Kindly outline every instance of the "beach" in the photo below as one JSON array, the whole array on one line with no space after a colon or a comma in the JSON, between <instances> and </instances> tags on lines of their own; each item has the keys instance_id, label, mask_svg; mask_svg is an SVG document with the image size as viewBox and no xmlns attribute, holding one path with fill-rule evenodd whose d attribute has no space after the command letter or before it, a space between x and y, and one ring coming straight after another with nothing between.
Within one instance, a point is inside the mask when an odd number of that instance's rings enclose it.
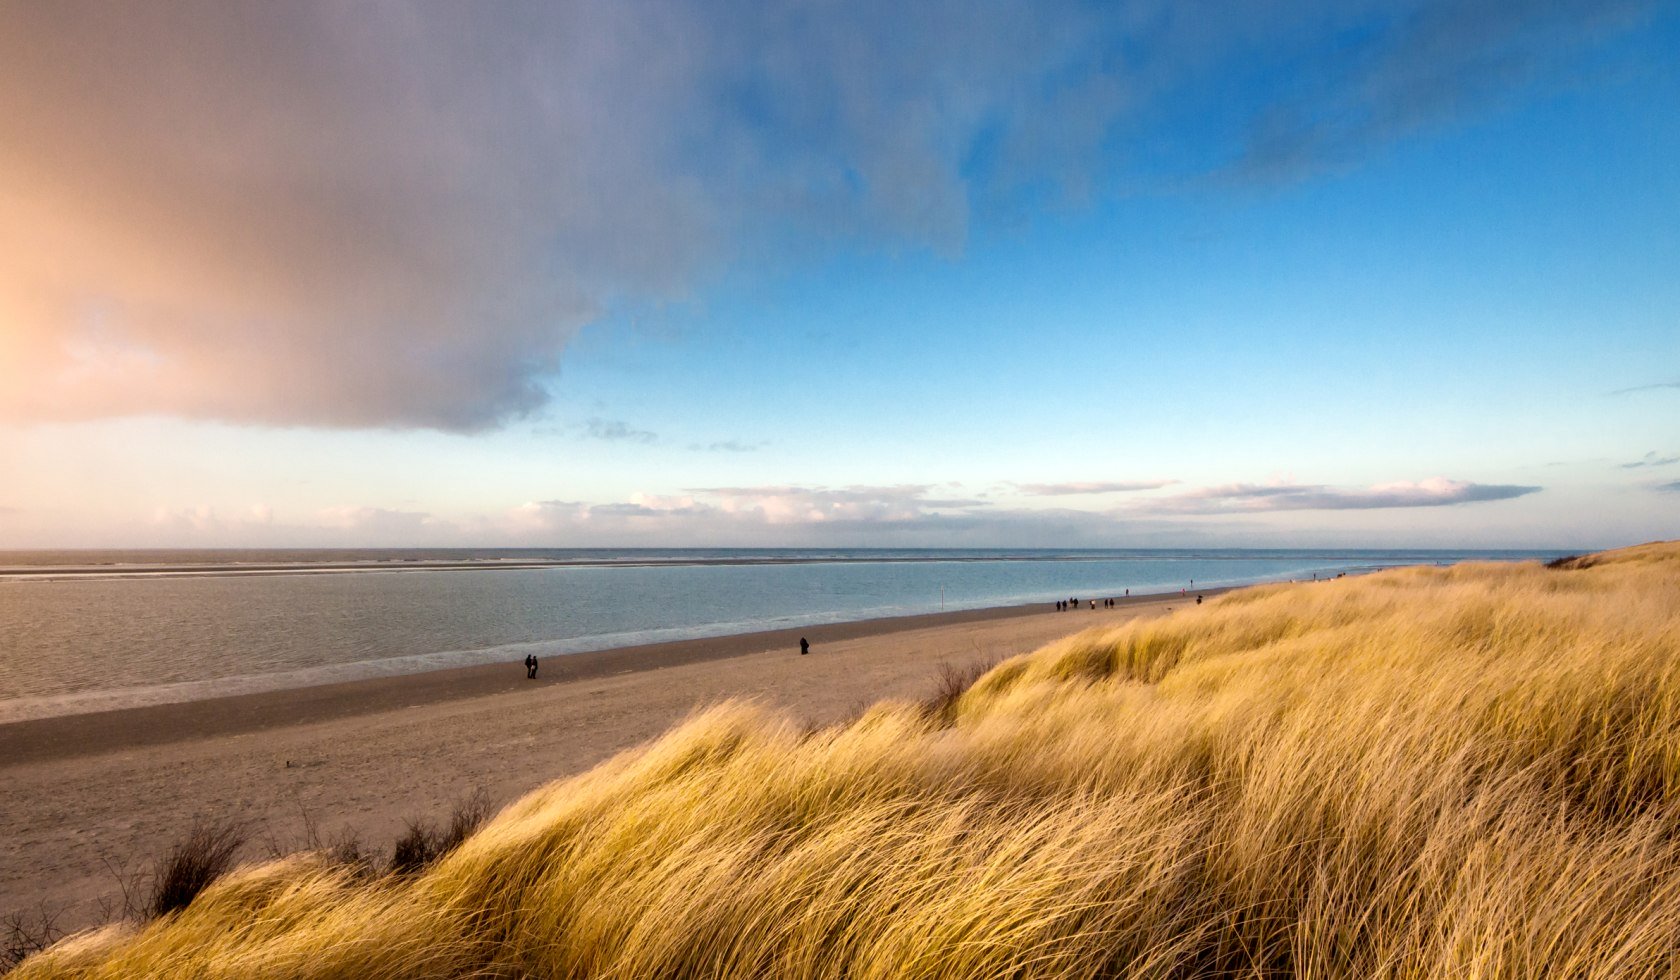
<instances>
[{"instance_id":1,"label":"beach","mask_svg":"<svg viewBox=\"0 0 1680 980\"><path fill-rule=\"evenodd\" d=\"M1158 616L1195 599L1175 595L1121 599L1118 608L1057 612L1043 604L891 618L677 642L544 659L534 682L516 662L0 725L0 779L6 784L5 835L0 847L0 913L44 907L71 929L98 921L101 901L120 901L122 876L142 873L197 821L243 823L250 833L249 857L301 847L309 827L323 840L354 833L375 848L386 848L410 819L444 820L452 803L479 789L500 806L551 780L573 775L662 733L698 709L729 699L752 700L782 710L812 727L842 721L878 699L917 699L932 692L941 667L995 661L1093 626L1111 626L1135 616ZM811 639L811 656L797 654L801 635Z\"/></svg>"}]
</instances>

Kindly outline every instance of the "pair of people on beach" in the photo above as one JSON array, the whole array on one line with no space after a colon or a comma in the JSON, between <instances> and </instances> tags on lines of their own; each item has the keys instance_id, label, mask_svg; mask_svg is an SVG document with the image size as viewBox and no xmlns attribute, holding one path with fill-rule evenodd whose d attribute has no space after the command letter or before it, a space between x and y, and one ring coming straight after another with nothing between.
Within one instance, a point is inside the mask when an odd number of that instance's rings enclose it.
<instances>
[{"instance_id":1,"label":"pair of people on beach","mask_svg":"<svg viewBox=\"0 0 1680 980\"><path fill-rule=\"evenodd\" d=\"M537 675L538 665L538 661L534 654L528 654L524 661L524 664L527 670L527 675L528 679L534 679Z\"/></svg>"}]
</instances>

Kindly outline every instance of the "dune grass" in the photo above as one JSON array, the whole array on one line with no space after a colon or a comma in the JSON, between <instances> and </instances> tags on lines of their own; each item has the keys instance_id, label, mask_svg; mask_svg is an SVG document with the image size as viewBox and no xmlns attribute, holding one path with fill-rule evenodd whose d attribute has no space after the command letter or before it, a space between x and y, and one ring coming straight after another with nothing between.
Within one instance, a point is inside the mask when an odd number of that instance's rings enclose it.
<instances>
[{"instance_id":1,"label":"dune grass","mask_svg":"<svg viewBox=\"0 0 1680 980\"><path fill-rule=\"evenodd\" d=\"M1667 544L1596 555L1565 568L1489 564L1411 569L1331 582L1250 588L1162 618L1087 632L1001 664L970 686L924 705L881 703L848 725L815 732L748 705L722 705L584 775L530 793L419 873L367 879L314 854L241 869L158 921L73 937L23 963L17 977L1272 977L1680 977L1680 546Z\"/></svg>"}]
</instances>

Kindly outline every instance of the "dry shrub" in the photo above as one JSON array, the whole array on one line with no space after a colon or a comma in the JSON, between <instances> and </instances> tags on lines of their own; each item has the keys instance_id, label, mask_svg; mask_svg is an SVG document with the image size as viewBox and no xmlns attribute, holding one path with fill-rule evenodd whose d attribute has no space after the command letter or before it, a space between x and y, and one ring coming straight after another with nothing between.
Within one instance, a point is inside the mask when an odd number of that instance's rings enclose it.
<instances>
[{"instance_id":1,"label":"dry shrub","mask_svg":"<svg viewBox=\"0 0 1680 980\"><path fill-rule=\"evenodd\" d=\"M0 970L10 969L29 956L56 943L64 934L58 926L58 912L43 905L36 909L28 911L14 911L0 918Z\"/></svg>"},{"instance_id":2,"label":"dry shrub","mask_svg":"<svg viewBox=\"0 0 1680 980\"><path fill-rule=\"evenodd\" d=\"M143 911L148 917L157 918L185 908L206 888L231 869L236 854L246 841L246 832L240 825L199 823L169 853L158 865L154 873L150 897Z\"/></svg>"},{"instance_id":3,"label":"dry shrub","mask_svg":"<svg viewBox=\"0 0 1680 980\"><path fill-rule=\"evenodd\" d=\"M388 870L395 875L415 874L457 848L492 815L493 809L489 797L481 788L454 803L448 824L441 829L424 820L412 820L407 823L407 829L395 842ZM340 864L362 858L359 842L355 842L355 853L339 856Z\"/></svg>"},{"instance_id":4,"label":"dry shrub","mask_svg":"<svg viewBox=\"0 0 1680 980\"><path fill-rule=\"evenodd\" d=\"M998 665L996 659L975 662L961 667L941 662L937 675L935 690L921 702L922 710L930 720L942 725L949 725L955 723L958 701L982 677Z\"/></svg>"}]
</instances>

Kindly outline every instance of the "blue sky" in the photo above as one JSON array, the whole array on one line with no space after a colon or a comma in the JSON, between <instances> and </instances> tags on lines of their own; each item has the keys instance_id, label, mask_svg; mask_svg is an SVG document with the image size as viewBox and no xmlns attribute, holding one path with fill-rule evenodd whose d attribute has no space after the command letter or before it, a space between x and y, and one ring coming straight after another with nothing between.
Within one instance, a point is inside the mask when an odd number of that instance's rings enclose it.
<instances>
[{"instance_id":1,"label":"blue sky","mask_svg":"<svg viewBox=\"0 0 1680 980\"><path fill-rule=\"evenodd\" d=\"M1680 512L1680 9L1674 4L1289 4L1259 15L1216 5L559 5L485 8L210 5L111 13L74 4L0 13L0 207L15 218L0 229L0 547L350 545L1377 545L1598 547L1674 535Z\"/></svg>"}]
</instances>

